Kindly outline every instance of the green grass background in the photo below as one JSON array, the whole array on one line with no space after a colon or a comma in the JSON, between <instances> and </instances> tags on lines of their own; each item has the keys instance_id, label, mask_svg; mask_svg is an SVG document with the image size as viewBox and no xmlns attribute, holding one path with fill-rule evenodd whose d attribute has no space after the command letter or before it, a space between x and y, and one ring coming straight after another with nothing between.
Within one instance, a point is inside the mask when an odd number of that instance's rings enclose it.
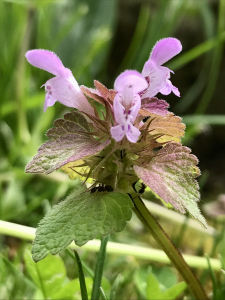
<instances>
[{"instance_id":1,"label":"green grass background","mask_svg":"<svg viewBox=\"0 0 225 300\"><path fill-rule=\"evenodd\" d=\"M225 194L225 136L224 132L225 118L225 54L224 50L225 32L225 1L195 0L65 0L58 1L48 0L13 0L0 2L0 220L36 227L38 223L52 206L65 197L78 182L69 180L60 171L48 176L25 174L24 170L25 166L35 154L39 146L46 140L45 133L52 125L54 119L62 116L70 109L57 103L43 114L44 90L39 87L52 77L48 73L30 66L25 59L25 52L30 49L47 49L56 52L65 66L71 69L79 84L92 87L94 78L111 88L115 79L124 69L135 69L141 72L143 66L153 46L160 38L172 36L180 39L183 46L183 52L166 65L176 72L172 77L173 84L178 87L181 93L181 99L170 94L166 99L171 105L170 110L183 117L183 121L188 125L183 143L191 147L200 160L202 175L199 180L202 196L201 206L210 200L216 205L218 197ZM18 239L0 235L0 299L41 299L38 288L24 263L24 254L27 243ZM161 285L173 273L176 278L173 283L181 280L175 270L165 268L164 264L147 262L130 256L118 256L108 255L105 268L106 291L120 272L122 277L117 280L117 299L143 299L142 286L150 273L161 278ZM219 231L215 238L207 238L192 231L184 224L180 226L161 217L160 221L182 252L202 256L206 252L213 257L225 257L224 222L223 217L207 220ZM124 232L110 237L112 241L157 248L156 244L134 216ZM195 270L209 294L217 287L218 292L213 299L223 299L225 287L224 274L217 272ZM78 272L70 257L65 253L61 253L66 269L68 281L78 277ZM86 250L80 252L82 259L93 269L95 264L96 254ZM74 299L79 299L79 291Z\"/></svg>"}]
</instances>

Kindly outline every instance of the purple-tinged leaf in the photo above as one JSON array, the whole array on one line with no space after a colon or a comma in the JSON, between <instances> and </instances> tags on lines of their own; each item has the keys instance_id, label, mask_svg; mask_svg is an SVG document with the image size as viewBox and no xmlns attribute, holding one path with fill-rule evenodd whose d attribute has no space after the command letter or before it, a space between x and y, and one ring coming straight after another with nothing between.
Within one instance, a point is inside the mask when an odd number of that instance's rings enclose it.
<instances>
[{"instance_id":1,"label":"purple-tinged leaf","mask_svg":"<svg viewBox=\"0 0 225 300\"><path fill-rule=\"evenodd\" d=\"M141 104L141 108L139 112L140 115L145 116L149 116L151 113L162 116L166 116L168 114L168 110L169 104L164 100L159 100L158 98L154 97L152 98L146 98L142 99Z\"/></svg>"},{"instance_id":2,"label":"purple-tinged leaf","mask_svg":"<svg viewBox=\"0 0 225 300\"><path fill-rule=\"evenodd\" d=\"M95 80L94 83L94 84L98 91L102 96L103 98L107 100L111 103L113 102L115 97L117 93L117 91L110 89L110 90L105 87L104 85L99 82L100 81Z\"/></svg>"},{"instance_id":3,"label":"purple-tinged leaf","mask_svg":"<svg viewBox=\"0 0 225 300\"><path fill-rule=\"evenodd\" d=\"M95 139L89 129L88 124L86 120L83 115L77 112L69 113L64 115L64 119L59 119L54 122L55 127L48 130L47 135L50 139L50 140L44 143L38 150L38 152L30 163L26 167L26 173L44 173L48 174L68 163L74 161L81 159L87 156L94 155L108 145L110 141L100 142Z\"/></svg>"},{"instance_id":4,"label":"purple-tinged leaf","mask_svg":"<svg viewBox=\"0 0 225 300\"><path fill-rule=\"evenodd\" d=\"M187 147L183 146L178 143L167 143L150 162L142 166L134 165L134 169L142 181L158 196L164 201L173 205L174 208L182 213L189 212L193 217L197 219L206 227L207 227L205 219L201 214L196 202L199 201L200 195L198 191L199 187L197 182L194 178L200 174L199 170L196 166L198 159L192 154L190 154L191 150Z\"/></svg>"},{"instance_id":5,"label":"purple-tinged leaf","mask_svg":"<svg viewBox=\"0 0 225 300\"><path fill-rule=\"evenodd\" d=\"M100 93L96 90L92 88L89 88L85 86L80 86L82 92L87 96L93 99L103 105L104 105L104 100L101 98L103 98Z\"/></svg>"}]
</instances>

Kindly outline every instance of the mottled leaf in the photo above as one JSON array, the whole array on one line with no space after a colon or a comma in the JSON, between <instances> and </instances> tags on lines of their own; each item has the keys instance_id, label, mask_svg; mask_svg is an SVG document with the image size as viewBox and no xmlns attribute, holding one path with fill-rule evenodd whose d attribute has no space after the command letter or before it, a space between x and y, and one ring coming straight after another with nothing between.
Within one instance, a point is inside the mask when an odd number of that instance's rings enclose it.
<instances>
[{"instance_id":1,"label":"mottled leaf","mask_svg":"<svg viewBox=\"0 0 225 300\"><path fill-rule=\"evenodd\" d=\"M33 159L26 167L26 172L31 173L44 173L48 174L68 163L74 161L81 159L87 156L93 155L102 150L105 146L109 144L109 140L101 143L94 139L89 129L88 123L85 118L82 114L77 112L69 113L64 115L64 119L59 119L54 122L55 127L48 130L47 135L50 139L50 140L46 142L38 149L38 153Z\"/></svg>"},{"instance_id":2,"label":"mottled leaf","mask_svg":"<svg viewBox=\"0 0 225 300\"><path fill-rule=\"evenodd\" d=\"M168 113L168 115L164 117L163 116L155 115L148 119L146 123L142 126L141 130L148 128L152 133L153 134L162 134L163 136L156 140L159 142L165 142L169 141L180 142L180 138L183 137L184 133L185 125L181 122L181 118L177 116L176 116L172 113Z\"/></svg>"},{"instance_id":3,"label":"mottled leaf","mask_svg":"<svg viewBox=\"0 0 225 300\"><path fill-rule=\"evenodd\" d=\"M152 114L152 113L158 115L162 116L166 116L168 114L168 110L169 104L164 100L159 100L158 98L154 97L152 98L146 98L142 99L141 104L141 109L139 110L139 114L143 116L148 116Z\"/></svg>"},{"instance_id":4,"label":"mottled leaf","mask_svg":"<svg viewBox=\"0 0 225 300\"><path fill-rule=\"evenodd\" d=\"M142 166L133 166L136 172L146 185L148 185L150 189L164 201L173 205L173 207L183 213L187 210L193 217L197 219L206 227L206 222L204 218L201 214L196 202L199 201L200 195L198 189L198 183L194 178L201 173L196 166L198 162L197 157L189 153L192 151L189 148L177 143L167 143L150 162Z\"/></svg>"},{"instance_id":5,"label":"mottled leaf","mask_svg":"<svg viewBox=\"0 0 225 300\"><path fill-rule=\"evenodd\" d=\"M66 199L55 206L51 210L40 223L36 232L36 236L33 245L32 251L34 260L38 261L44 258L48 253L55 254L64 249L73 241L79 246L82 246L97 235L106 235L112 232L120 232L125 228L126 222L130 220L132 215L132 210L133 204L128 195L119 193L96 192L92 194L85 192L85 188L78 188L66 198Z\"/></svg>"}]
</instances>

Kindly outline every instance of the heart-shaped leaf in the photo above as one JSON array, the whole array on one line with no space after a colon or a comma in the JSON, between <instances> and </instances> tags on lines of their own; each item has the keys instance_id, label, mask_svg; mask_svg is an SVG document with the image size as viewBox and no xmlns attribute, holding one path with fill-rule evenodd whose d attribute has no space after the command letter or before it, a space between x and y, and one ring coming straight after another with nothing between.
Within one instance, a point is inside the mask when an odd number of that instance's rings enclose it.
<instances>
[{"instance_id":1,"label":"heart-shaped leaf","mask_svg":"<svg viewBox=\"0 0 225 300\"><path fill-rule=\"evenodd\" d=\"M106 235L112 232L120 232L125 228L126 222L130 220L132 215L132 210L133 204L128 195L119 193L96 192L92 194L85 192L85 188L79 188L69 195L66 199L55 206L52 209L41 221L36 232L36 236L33 245L32 251L34 260L38 261L44 258L48 253L55 254L64 249L73 241L80 247L98 235Z\"/></svg>"}]
</instances>

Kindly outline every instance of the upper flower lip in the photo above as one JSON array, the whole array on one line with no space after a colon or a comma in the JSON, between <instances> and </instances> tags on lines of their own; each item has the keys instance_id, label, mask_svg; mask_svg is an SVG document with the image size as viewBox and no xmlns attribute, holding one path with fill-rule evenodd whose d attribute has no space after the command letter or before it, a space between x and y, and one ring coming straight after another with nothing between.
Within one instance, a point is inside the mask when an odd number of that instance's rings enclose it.
<instances>
[{"instance_id":1,"label":"upper flower lip","mask_svg":"<svg viewBox=\"0 0 225 300\"><path fill-rule=\"evenodd\" d=\"M125 71L119 75L115 81L114 87L116 91L117 91L121 94L126 86L131 87L132 87L134 93L138 93L146 89L148 86L146 79L137 71L135 70L127 70Z\"/></svg>"},{"instance_id":2,"label":"upper flower lip","mask_svg":"<svg viewBox=\"0 0 225 300\"><path fill-rule=\"evenodd\" d=\"M94 115L94 110L82 92L70 69L65 68L63 64L57 55L51 51L39 49L35 49L27 52L25 56L30 64L36 67L44 70L56 76L56 77L50 79L43 85L48 87L46 89L46 94L44 106L44 111L46 111L47 107L53 105L57 100L63 104L69 107L73 107L79 109L79 110L89 114Z\"/></svg>"},{"instance_id":3,"label":"upper flower lip","mask_svg":"<svg viewBox=\"0 0 225 300\"><path fill-rule=\"evenodd\" d=\"M171 70L166 67L162 66L162 65L176 55L182 50L182 46L179 40L175 38L170 38L165 38L158 41L153 48L151 52L148 60L145 64L142 71L142 75L149 78L149 86L147 90L142 97L153 97L159 92L167 95L174 91L174 95L180 96L179 90L175 87L174 87L169 79Z\"/></svg>"},{"instance_id":4,"label":"upper flower lip","mask_svg":"<svg viewBox=\"0 0 225 300\"><path fill-rule=\"evenodd\" d=\"M29 50L26 54L25 56L30 64L36 67L44 70L56 76L60 76L64 77L67 76L67 70L62 63L58 56L54 53L50 51L41 49L35 49L33 50Z\"/></svg>"},{"instance_id":5,"label":"upper flower lip","mask_svg":"<svg viewBox=\"0 0 225 300\"><path fill-rule=\"evenodd\" d=\"M181 52L182 48L181 42L178 39L169 37L170 38L165 38L158 41L153 48L150 54L150 59L156 63L156 65L160 66L162 65L175 56Z\"/></svg>"}]
</instances>

